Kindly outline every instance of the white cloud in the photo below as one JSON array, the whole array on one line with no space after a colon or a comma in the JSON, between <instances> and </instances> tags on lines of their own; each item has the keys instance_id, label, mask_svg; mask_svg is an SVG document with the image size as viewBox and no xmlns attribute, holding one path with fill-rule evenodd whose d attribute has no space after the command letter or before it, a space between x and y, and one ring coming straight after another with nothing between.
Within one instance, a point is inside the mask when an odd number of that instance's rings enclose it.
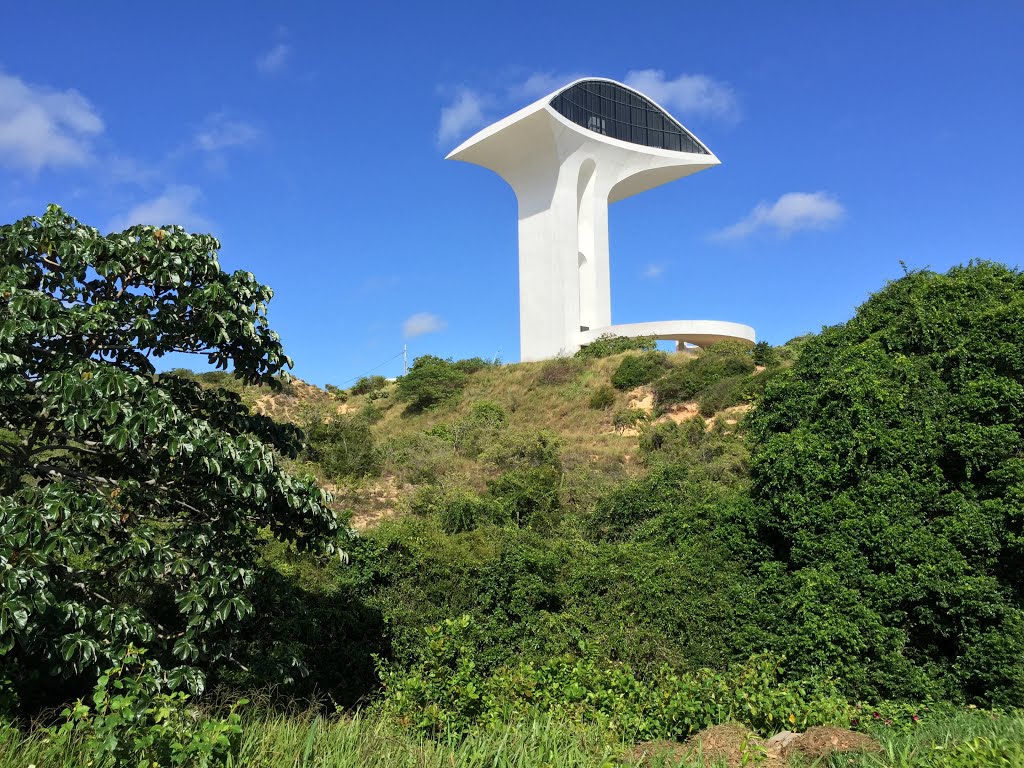
<instances>
[{"instance_id":1,"label":"white cloud","mask_svg":"<svg viewBox=\"0 0 1024 768\"><path fill-rule=\"evenodd\" d=\"M92 104L76 90L57 91L43 86L31 85L16 77L0 72L0 165L36 172L45 167L54 168L85 165L92 160L90 139L103 131L104 125Z\"/></svg>"},{"instance_id":2,"label":"white cloud","mask_svg":"<svg viewBox=\"0 0 1024 768\"><path fill-rule=\"evenodd\" d=\"M171 224L181 225L193 231L209 231L211 227L210 222L195 210L195 204L201 197L201 192L197 187L189 185L173 185L167 187L161 195L138 204L124 214L113 219L108 227L109 231L121 231L133 225L140 224L159 226Z\"/></svg>"},{"instance_id":3,"label":"white cloud","mask_svg":"<svg viewBox=\"0 0 1024 768\"><path fill-rule=\"evenodd\" d=\"M664 266L659 264L648 264L642 274L643 277L649 279L655 279L661 276L665 270Z\"/></svg>"},{"instance_id":4,"label":"white cloud","mask_svg":"<svg viewBox=\"0 0 1024 768\"><path fill-rule=\"evenodd\" d=\"M448 325L443 319L436 315L428 313L417 313L406 319L403 324L403 333L406 338L411 339L425 334L437 332L444 330Z\"/></svg>"},{"instance_id":5,"label":"white cloud","mask_svg":"<svg viewBox=\"0 0 1024 768\"><path fill-rule=\"evenodd\" d=\"M812 193L793 192L784 194L774 203L760 202L748 215L738 222L712 235L712 239L721 240L739 240L765 228L771 229L784 236L800 230L817 229L825 229L838 223L845 215L845 210L841 203L831 194L819 191Z\"/></svg>"},{"instance_id":6,"label":"white cloud","mask_svg":"<svg viewBox=\"0 0 1024 768\"><path fill-rule=\"evenodd\" d=\"M256 141L261 135L259 129L252 125L243 121L230 119L223 111L209 116L195 138L195 145L203 151L214 152L227 148L248 145Z\"/></svg>"},{"instance_id":7,"label":"white cloud","mask_svg":"<svg viewBox=\"0 0 1024 768\"><path fill-rule=\"evenodd\" d=\"M740 116L739 104L730 85L705 75L681 74L674 79L667 79L663 70L646 69L628 71L623 83L645 94L684 121L691 115L717 118L728 121L737 121Z\"/></svg>"},{"instance_id":8,"label":"white cloud","mask_svg":"<svg viewBox=\"0 0 1024 768\"><path fill-rule=\"evenodd\" d=\"M291 52L291 46L284 42L278 42L266 53L257 61L257 66L260 71L269 74L273 74L279 72L284 69Z\"/></svg>"},{"instance_id":9,"label":"white cloud","mask_svg":"<svg viewBox=\"0 0 1024 768\"><path fill-rule=\"evenodd\" d=\"M486 122L484 109L488 99L477 92L466 88L460 88L453 102L441 110L440 122L437 133L437 140L440 145L446 145L463 136L476 128L483 126Z\"/></svg>"}]
</instances>

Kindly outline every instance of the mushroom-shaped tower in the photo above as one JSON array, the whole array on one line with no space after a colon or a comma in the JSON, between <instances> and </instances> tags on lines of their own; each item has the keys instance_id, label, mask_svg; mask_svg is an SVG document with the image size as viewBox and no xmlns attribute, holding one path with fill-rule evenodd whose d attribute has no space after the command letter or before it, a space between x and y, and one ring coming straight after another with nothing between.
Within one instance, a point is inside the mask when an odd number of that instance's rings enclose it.
<instances>
[{"instance_id":1,"label":"mushroom-shaped tower","mask_svg":"<svg viewBox=\"0 0 1024 768\"><path fill-rule=\"evenodd\" d=\"M588 77L570 84L486 128L453 150L447 158L473 163L495 171L512 186L518 199L521 360L540 360L571 353L603 334L626 336L647 335L703 346L728 337L754 341L754 330L748 326L718 321L664 321L612 326L607 205L720 163L713 153L653 100L615 81Z\"/></svg>"}]
</instances>

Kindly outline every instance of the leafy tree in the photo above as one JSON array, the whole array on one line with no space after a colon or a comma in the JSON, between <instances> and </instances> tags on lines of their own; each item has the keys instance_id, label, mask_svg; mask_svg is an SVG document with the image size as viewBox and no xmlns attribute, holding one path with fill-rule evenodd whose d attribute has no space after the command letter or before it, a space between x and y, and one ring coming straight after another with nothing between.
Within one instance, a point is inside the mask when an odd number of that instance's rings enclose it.
<instances>
[{"instance_id":1,"label":"leafy tree","mask_svg":"<svg viewBox=\"0 0 1024 768\"><path fill-rule=\"evenodd\" d=\"M379 375L371 375L373 376L362 377L358 379L348 391L349 395L357 395L368 394L382 389L386 387L388 383L387 379L383 376Z\"/></svg>"},{"instance_id":2,"label":"leafy tree","mask_svg":"<svg viewBox=\"0 0 1024 768\"><path fill-rule=\"evenodd\" d=\"M778 365L780 362L780 358L774 347L764 341L761 341L756 343L752 349L752 357L755 364L760 366L771 367Z\"/></svg>"},{"instance_id":3,"label":"leafy tree","mask_svg":"<svg viewBox=\"0 0 1024 768\"><path fill-rule=\"evenodd\" d=\"M396 399L408 402L412 411L421 411L449 400L460 393L468 381L469 375L450 359L445 359L430 355L417 357L408 372L399 379L395 395Z\"/></svg>"},{"instance_id":4,"label":"leafy tree","mask_svg":"<svg viewBox=\"0 0 1024 768\"><path fill-rule=\"evenodd\" d=\"M265 316L272 291L247 272L224 273L217 262L218 240L175 227L138 226L104 236L51 205L43 215L0 227L0 573L0 678L24 694L49 673L87 678L123 659L131 646L145 648L172 684L202 689L202 668L230 658L234 639L252 609L249 593L255 580L257 531L263 529L303 550L332 545L337 525L324 493L311 481L284 472L280 456L295 456L301 447L299 431L247 412L236 395L172 375L156 377L152 359L173 352L200 354L246 383L281 387L277 374L291 365Z\"/></svg>"},{"instance_id":5,"label":"leafy tree","mask_svg":"<svg viewBox=\"0 0 1024 768\"><path fill-rule=\"evenodd\" d=\"M765 511L760 535L792 576L775 591L784 597L785 647L796 664L838 672L856 692L918 697L928 694L1016 704L1024 703L1024 364L1024 276L1020 271L984 261L942 273L911 272L870 298L850 321L806 340L795 366L769 383L762 403L752 415L754 493Z\"/></svg>"}]
</instances>

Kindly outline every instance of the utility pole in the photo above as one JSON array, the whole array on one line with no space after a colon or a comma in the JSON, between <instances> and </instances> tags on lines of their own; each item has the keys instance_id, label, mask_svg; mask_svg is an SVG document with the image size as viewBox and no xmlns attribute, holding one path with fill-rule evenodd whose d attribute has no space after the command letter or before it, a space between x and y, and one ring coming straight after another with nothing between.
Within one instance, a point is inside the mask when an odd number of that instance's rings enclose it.
<instances>
[{"instance_id":1,"label":"utility pole","mask_svg":"<svg viewBox=\"0 0 1024 768\"><path fill-rule=\"evenodd\" d=\"M407 375L408 371L407 348L407 344L403 344L403 375Z\"/></svg>"}]
</instances>

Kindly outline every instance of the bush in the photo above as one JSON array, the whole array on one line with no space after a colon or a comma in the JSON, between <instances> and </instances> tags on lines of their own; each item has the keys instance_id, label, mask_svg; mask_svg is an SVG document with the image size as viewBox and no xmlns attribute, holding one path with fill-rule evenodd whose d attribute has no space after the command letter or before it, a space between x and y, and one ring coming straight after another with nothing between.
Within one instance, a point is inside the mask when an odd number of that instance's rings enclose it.
<instances>
[{"instance_id":1,"label":"bush","mask_svg":"<svg viewBox=\"0 0 1024 768\"><path fill-rule=\"evenodd\" d=\"M753 373L755 366L748 347L739 342L721 342L704 350L694 359L675 368L656 381L653 386L656 407L660 410L669 405L694 399L699 394L713 384L723 379Z\"/></svg>"},{"instance_id":2,"label":"bush","mask_svg":"<svg viewBox=\"0 0 1024 768\"><path fill-rule=\"evenodd\" d=\"M984 261L945 273L911 272L871 297L850 320L805 341L797 364L769 384L762 403L748 419L755 446L752 465L754 498L764 507L758 535L790 573L774 587L789 595L784 640L796 664L833 671L856 693L915 698L931 695L1020 706L1024 701L1024 516L1020 515L1024 467L1024 274Z\"/></svg>"},{"instance_id":3,"label":"bush","mask_svg":"<svg viewBox=\"0 0 1024 768\"><path fill-rule=\"evenodd\" d=\"M384 389L388 383L387 379L383 376L377 375L359 378L356 382L348 391L350 395L358 395L369 394Z\"/></svg>"},{"instance_id":4,"label":"bush","mask_svg":"<svg viewBox=\"0 0 1024 768\"><path fill-rule=\"evenodd\" d=\"M546 466L561 470L561 439L555 434L543 430L534 433L514 432L503 432L481 455L481 461L497 469Z\"/></svg>"},{"instance_id":5,"label":"bush","mask_svg":"<svg viewBox=\"0 0 1024 768\"><path fill-rule=\"evenodd\" d=\"M561 473L551 465L521 467L505 472L497 479L488 484L489 493L501 510L503 518L520 527L528 527L539 530L549 530L553 525L561 508L560 497Z\"/></svg>"},{"instance_id":6,"label":"bush","mask_svg":"<svg viewBox=\"0 0 1024 768\"><path fill-rule=\"evenodd\" d=\"M453 399L460 394L468 381L468 375L449 359L443 359L429 354L416 358L408 373L399 379L395 394L396 399L409 403L409 409L413 412L422 411Z\"/></svg>"},{"instance_id":7,"label":"bush","mask_svg":"<svg viewBox=\"0 0 1024 768\"><path fill-rule=\"evenodd\" d=\"M455 367L461 371L470 375L486 368L495 366L499 364L497 360L489 361L479 357L462 359L455 362Z\"/></svg>"},{"instance_id":8,"label":"bush","mask_svg":"<svg viewBox=\"0 0 1024 768\"><path fill-rule=\"evenodd\" d=\"M423 486L415 492L409 502L409 510L415 514L425 516L436 516L442 529L447 535L470 531L485 523L500 522L504 519L505 513L493 499L481 496L464 489L445 490L435 486Z\"/></svg>"},{"instance_id":9,"label":"bush","mask_svg":"<svg viewBox=\"0 0 1024 768\"><path fill-rule=\"evenodd\" d=\"M589 400L589 407L594 410L605 410L609 409L614 405L616 398L615 390L611 386L603 385L593 391Z\"/></svg>"},{"instance_id":10,"label":"bush","mask_svg":"<svg viewBox=\"0 0 1024 768\"><path fill-rule=\"evenodd\" d=\"M342 402L346 402L349 396L347 391L329 383L325 385L325 390L330 394L333 399L338 400Z\"/></svg>"},{"instance_id":11,"label":"bush","mask_svg":"<svg viewBox=\"0 0 1024 768\"><path fill-rule=\"evenodd\" d=\"M614 414L612 422L614 429L621 434L627 429L635 429L644 424L650 421L650 414L641 409L635 408L626 408L618 411Z\"/></svg>"},{"instance_id":12,"label":"bush","mask_svg":"<svg viewBox=\"0 0 1024 768\"><path fill-rule=\"evenodd\" d=\"M784 727L802 730L814 725L849 726L854 711L827 680L794 681L783 678L780 660L769 655L754 656L722 673L707 668L681 674L663 666L649 682L638 678L628 665L602 664L590 658L554 657L539 665L517 664L485 676L480 674L478 651L482 630L474 618L464 615L427 628L423 651L407 672L383 664L382 675L385 687L384 712L401 723L413 723L422 733L434 736L464 732L473 727L507 720L536 710L552 713L565 720L603 723L625 742L655 739L683 740L700 729L738 720L767 735Z\"/></svg>"},{"instance_id":13,"label":"bush","mask_svg":"<svg viewBox=\"0 0 1024 768\"><path fill-rule=\"evenodd\" d=\"M700 413L704 416L710 416L719 411L742 403L749 400L752 390L753 377L744 374L721 379L704 388L697 396L697 401Z\"/></svg>"},{"instance_id":14,"label":"bush","mask_svg":"<svg viewBox=\"0 0 1024 768\"><path fill-rule=\"evenodd\" d=\"M402 481L417 484L434 483L451 470L455 453L451 442L444 437L427 432L390 438L379 447L379 454L388 474L393 474Z\"/></svg>"},{"instance_id":15,"label":"bush","mask_svg":"<svg viewBox=\"0 0 1024 768\"><path fill-rule=\"evenodd\" d=\"M575 357L582 359L598 359L633 350L646 351L652 351L656 349L656 342L654 337L620 337L613 334L605 334L576 352Z\"/></svg>"},{"instance_id":16,"label":"bush","mask_svg":"<svg viewBox=\"0 0 1024 768\"><path fill-rule=\"evenodd\" d=\"M551 386L563 385L574 381L583 369L577 359L560 357L544 362L539 371L537 379L539 384Z\"/></svg>"},{"instance_id":17,"label":"bush","mask_svg":"<svg viewBox=\"0 0 1024 768\"><path fill-rule=\"evenodd\" d=\"M765 341L761 341L756 343L752 349L752 358L755 364L766 368L773 367L781 363L781 359L779 355L773 347Z\"/></svg>"},{"instance_id":18,"label":"bush","mask_svg":"<svg viewBox=\"0 0 1024 768\"><path fill-rule=\"evenodd\" d=\"M368 421L362 417L347 415L333 415L313 422L306 427L307 446L306 455L309 460L316 462L324 473L331 478L360 477L376 474L378 470L378 457L375 451L375 442Z\"/></svg>"},{"instance_id":19,"label":"bush","mask_svg":"<svg viewBox=\"0 0 1024 768\"><path fill-rule=\"evenodd\" d=\"M183 692L158 693L160 670L153 662L144 662L138 652L130 648L123 661L100 676L88 706L81 699L63 711L64 724L51 734L55 739L80 741L83 752L94 760L90 765L193 766L212 768L237 764L242 731L236 708L249 702L241 698L224 718L205 717L190 710L190 697Z\"/></svg>"},{"instance_id":20,"label":"bush","mask_svg":"<svg viewBox=\"0 0 1024 768\"><path fill-rule=\"evenodd\" d=\"M629 390L650 383L663 374L667 366L667 355L659 350L636 355L630 355L622 360L612 377L612 385L619 390Z\"/></svg>"}]
</instances>

